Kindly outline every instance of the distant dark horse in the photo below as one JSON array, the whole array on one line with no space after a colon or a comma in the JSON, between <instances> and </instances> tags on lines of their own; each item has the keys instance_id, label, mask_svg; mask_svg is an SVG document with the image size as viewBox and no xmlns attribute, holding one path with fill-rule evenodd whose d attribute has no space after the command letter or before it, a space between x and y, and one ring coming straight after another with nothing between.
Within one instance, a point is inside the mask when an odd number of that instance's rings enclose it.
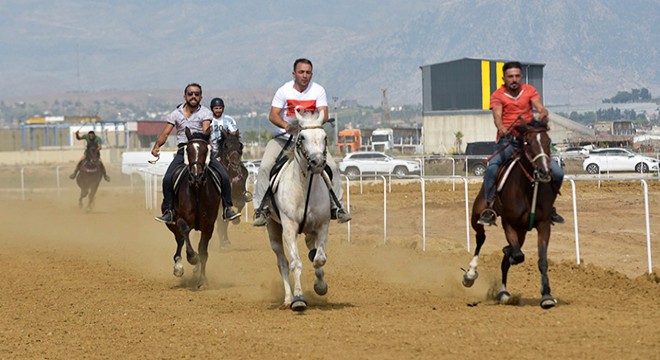
<instances>
[{"instance_id":1,"label":"distant dark horse","mask_svg":"<svg viewBox=\"0 0 660 360\"><path fill-rule=\"evenodd\" d=\"M545 310L556 305L556 301L552 296L547 273L548 269L547 251L551 233L551 214L556 195L551 180L551 154L550 149L551 141L547 133L547 124L534 121L528 125L516 127L519 134L518 141L522 141L522 150L519 157L514 155L513 160L502 165L495 186L501 186L495 197L495 211L501 216L502 224L508 244L503 250L504 254L501 265L502 277L501 290L496 298L501 303L507 303L511 297L506 288L508 271L511 265L522 263L525 258L521 248L524 243L527 232L536 227L538 238L538 267L541 274L541 289L542 299L540 304ZM485 197L485 190L483 186L473 205L471 223L476 233L476 251L464 276L463 284L468 287L472 286L477 277L478 256L486 238L484 226L477 223L481 213L486 206ZM505 184L500 185L501 179L508 172Z\"/></svg>"},{"instance_id":2,"label":"distant dark horse","mask_svg":"<svg viewBox=\"0 0 660 360\"><path fill-rule=\"evenodd\" d=\"M85 152L85 159L84 159L79 172L76 178L76 182L80 188L79 204L79 208L83 208L83 198L88 197L88 201L87 210L92 210L94 206L95 196L102 178L102 173L100 163L100 150L96 147L88 147Z\"/></svg>"},{"instance_id":3,"label":"distant dark horse","mask_svg":"<svg viewBox=\"0 0 660 360\"><path fill-rule=\"evenodd\" d=\"M246 183L248 176L248 171L242 163L243 145L240 141L240 133L237 131L235 136L229 132L222 130L221 140L219 144L219 152L217 155L219 161L225 168L231 180L232 198L233 205L237 208L237 212L241 212L247 202L251 201L252 195L247 190ZM223 221L222 217L218 217L216 222L218 227L218 236L221 246L225 247L230 245L230 241L228 235L228 222ZM240 223L240 217L232 221L236 224Z\"/></svg>"},{"instance_id":4,"label":"distant dark horse","mask_svg":"<svg viewBox=\"0 0 660 360\"><path fill-rule=\"evenodd\" d=\"M211 151L209 142L210 132L192 134L187 127L185 131L188 139L184 155L187 160L187 164L179 181L177 194L175 198L175 207L176 217L174 225L167 224L168 229L174 234L177 244L177 248L174 257L174 275L178 277L183 276L184 272L181 255L182 248L185 243L187 259L191 265L195 265L194 273L198 275L197 287L202 289L207 283L205 269L208 256L208 244L214 229L214 222L217 217L221 199L220 192L212 179L211 170L208 165ZM189 235L191 230L201 230L201 235L198 248L199 256L192 248Z\"/></svg>"}]
</instances>

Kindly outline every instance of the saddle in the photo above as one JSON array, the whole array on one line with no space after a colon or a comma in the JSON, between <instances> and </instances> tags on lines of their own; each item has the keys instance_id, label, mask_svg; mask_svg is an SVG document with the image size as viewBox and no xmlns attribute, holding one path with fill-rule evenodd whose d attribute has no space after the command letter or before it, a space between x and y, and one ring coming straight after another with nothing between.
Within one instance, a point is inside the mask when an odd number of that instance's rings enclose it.
<instances>
[{"instance_id":1,"label":"saddle","mask_svg":"<svg viewBox=\"0 0 660 360\"><path fill-rule=\"evenodd\" d=\"M180 164L174 171L173 177L174 179L174 192L177 196L182 180L184 176L188 176L189 172L188 167L184 164ZM217 190L221 193L221 178L220 174L215 171L211 166L206 167L206 171L209 175L213 182Z\"/></svg>"}]
</instances>

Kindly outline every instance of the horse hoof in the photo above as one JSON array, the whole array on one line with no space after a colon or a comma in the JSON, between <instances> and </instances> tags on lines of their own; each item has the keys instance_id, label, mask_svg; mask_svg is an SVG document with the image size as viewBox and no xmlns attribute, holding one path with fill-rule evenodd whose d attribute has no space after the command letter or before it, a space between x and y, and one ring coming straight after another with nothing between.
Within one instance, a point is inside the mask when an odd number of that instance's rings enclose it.
<instances>
[{"instance_id":1,"label":"horse hoof","mask_svg":"<svg viewBox=\"0 0 660 360\"><path fill-rule=\"evenodd\" d=\"M474 283L478 277L478 274L475 270L474 275L474 277L470 277L468 273L466 272L464 275L462 283L464 287L472 287Z\"/></svg>"},{"instance_id":2,"label":"horse hoof","mask_svg":"<svg viewBox=\"0 0 660 360\"><path fill-rule=\"evenodd\" d=\"M237 218L231 221L232 224L236 225L240 224L240 218Z\"/></svg>"},{"instance_id":3,"label":"horse hoof","mask_svg":"<svg viewBox=\"0 0 660 360\"><path fill-rule=\"evenodd\" d=\"M514 254L509 257L509 261L511 265L516 265L521 263L524 262L525 258L525 257L524 253L520 252L521 253Z\"/></svg>"},{"instance_id":4,"label":"horse hoof","mask_svg":"<svg viewBox=\"0 0 660 360\"><path fill-rule=\"evenodd\" d=\"M326 295L328 291L328 287L327 283L323 282L315 282L314 285L314 289L315 293L321 296L322 296Z\"/></svg>"},{"instance_id":5,"label":"horse hoof","mask_svg":"<svg viewBox=\"0 0 660 360\"><path fill-rule=\"evenodd\" d=\"M307 306L307 303L303 296L295 296L290 306L291 310L298 312L301 312L305 310Z\"/></svg>"},{"instance_id":6,"label":"horse hoof","mask_svg":"<svg viewBox=\"0 0 660 360\"><path fill-rule=\"evenodd\" d=\"M502 291L498 293L497 297L497 301L501 304L507 304L511 297L511 295L509 292L505 291Z\"/></svg>"},{"instance_id":7,"label":"horse hoof","mask_svg":"<svg viewBox=\"0 0 660 360\"><path fill-rule=\"evenodd\" d=\"M548 309L552 308L557 304L557 300L550 295L544 295L541 301L540 306L544 309Z\"/></svg>"},{"instance_id":8,"label":"horse hoof","mask_svg":"<svg viewBox=\"0 0 660 360\"><path fill-rule=\"evenodd\" d=\"M317 252L317 249L311 249L308 254L308 257L311 262L313 262Z\"/></svg>"},{"instance_id":9,"label":"horse hoof","mask_svg":"<svg viewBox=\"0 0 660 360\"><path fill-rule=\"evenodd\" d=\"M182 277L184 273L184 269L183 266L176 266L175 264L173 272L174 276L178 277Z\"/></svg>"}]
</instances>

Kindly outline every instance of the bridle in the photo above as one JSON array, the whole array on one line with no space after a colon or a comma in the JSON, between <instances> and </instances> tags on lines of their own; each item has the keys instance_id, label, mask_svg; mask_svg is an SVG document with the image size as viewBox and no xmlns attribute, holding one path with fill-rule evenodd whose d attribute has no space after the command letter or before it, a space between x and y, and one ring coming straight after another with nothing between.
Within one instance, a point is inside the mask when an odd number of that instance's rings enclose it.
<instances>
[{"instance_id":1,"label":"bridle","mask_svg":"<svg viewBox=\"0 0 660 360\"><path fill-rule=\"evenodd\" d=\"M550 168L548 164L548 160L551 160L550 155L546 153L543 147L541 136L547 132L547 130L543 128L528 128L523 138L523 153L529 162L533 170L533 176L532 178L526 170L525 172L530 181L539 182L550 182ZM538 159L545 159L543 166L545 167L544 171L546 175L542 176L537 163ZM530 147L536 145L539 147L539 153L533 157L530 153ZM533 134L535 137L535 141L531 143L526 140L529 133Z\"/></svg>"},{"instance_id":2,"label":"bridle","mask_svg":"<svg viewBox=\"0 0 660 360\"><path fill-rule=\"evenodd\" d=\"M303 139L300 135L302 131L306 130L317 129L324 129L322 125L314 125L310 126L303 126L300 130L296 136L295 145L296 152L303 158L304 158L307 164L306 170L309 171L311 168L310 162L311 162L310 156L305 148L302 143ZM325 138L323 148L323 162L324 160L323 166L325 166L325 161L327 154L327 138Z\"/></svg>"},{"instance_id":3,"label":"bridle","mask_svg":"<svg viewBox=\"0 0 660 360\"><path fill-rule=\"evenodd\" d=\"M207 166L210 161L210 157L209 144L207 140L195 138L188 141L185 148L186 156L184 156L184 161L188 167L189 173L189 177L192 183L196 185L205 183L205 176L204 176L207 170ZM203 161L200 159L198 146L205 146L206 152L206 156ZM191 151L196 151L195 155L195 160L190 163L189 156L189 152L191 145L194 149ZM197 172L193 172L197 165L202 171Z\"/></svg>"}]
</instances>

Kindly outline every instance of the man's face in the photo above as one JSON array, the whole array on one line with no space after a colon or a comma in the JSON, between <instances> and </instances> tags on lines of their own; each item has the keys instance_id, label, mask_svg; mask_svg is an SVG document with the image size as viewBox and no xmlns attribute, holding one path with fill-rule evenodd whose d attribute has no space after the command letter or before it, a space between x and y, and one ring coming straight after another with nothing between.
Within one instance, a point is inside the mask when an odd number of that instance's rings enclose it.
<instances>
[{"instance_id":1,"label":"man's face","mask_svg":"<svg viewBox=\"0 0 660 360\"><path fill-rule=\"evenodd\" d=\"M224 108L225 107L217 105L219 106L214 106L212 109L213 113L215 118L219 118L223 115L224 109Z\"/></svg>"},{"instance_id":2,"label":"man's face","mask_svg":"<svg viewBox=\"0 0 660 360\"><path fill-rule=\"evenodd\" d=\"M306 89L311 81L313 73L312 72L312 66L308 64L302 63L298 63L293 73L294 79L295 84L301 89Z\"/></svg>"},{"instance_id":3,"label":"man's face","mask_svg":"<svg viewBox=\"0 0 660 360\"><path fill-rule=\"evenodd\" d=\"M197 108L197 107L202 99L201 88L194 86L189 86L186 90L184 94L184 98L186 102L187 105L191 108Z\"/></svg>"},{"instance_id":4,"label":"man's face","mask_svg":"<svg viewBox=\"0 0 660 360\"><path fill-rule=\"evenodd\" d=\"M503 76L504 84L506 89L510 92L516 93L520 88L520 83L522 78L521 69L517 68L511 68L507 69Z\"/></svg>"},{"instance_id":5,"label":"man's face","mask_svg":"<svg viewBox=\"0 0 660 360\"><path fill-rule=\"evenodd\" d=\"M89 133L88 136L90 140L94 140L95 136L95 133Z\"/></svg>"}]
</instances>

